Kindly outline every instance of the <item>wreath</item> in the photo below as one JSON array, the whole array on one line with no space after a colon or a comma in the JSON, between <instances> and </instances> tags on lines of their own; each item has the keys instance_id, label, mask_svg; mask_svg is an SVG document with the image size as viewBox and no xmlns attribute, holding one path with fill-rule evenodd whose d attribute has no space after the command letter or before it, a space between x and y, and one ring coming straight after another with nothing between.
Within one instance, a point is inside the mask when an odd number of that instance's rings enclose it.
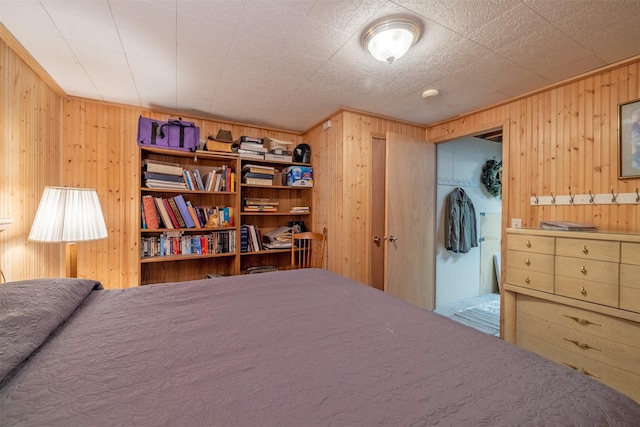
<instances>
[{"instance_id":1,"label":"wreath","mask_svg":"<svg viewBox=\"0 0 640 427\"><path fill-rule=\"evenodd\" d=\"M485 162L485 163L482 169L481 182L486 188L489 193L494 197L501 196L501 185L502 165L502 161L490 160Z\"/></svg>"}]
</instances>

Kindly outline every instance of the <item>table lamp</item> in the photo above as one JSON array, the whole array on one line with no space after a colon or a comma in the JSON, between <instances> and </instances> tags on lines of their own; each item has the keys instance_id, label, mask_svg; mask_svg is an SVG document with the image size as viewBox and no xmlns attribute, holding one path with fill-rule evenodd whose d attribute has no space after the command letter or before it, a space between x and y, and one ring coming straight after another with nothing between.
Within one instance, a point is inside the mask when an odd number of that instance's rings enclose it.
<instances>
[{"instance_id":1,"label":"table lamp","mask_svg":"<svg viewBox=\"0 0 640 427\"><path fill-rule=\"evenodd\" d=\"M102 212L97 195L96 190L92 189L63 187L47 187L44 191L28 239L32 241L43 242L66 242L66 277L77 277L77 251L76 242L102 239L107 237L107 231Z\"/></svg>"}]
</instances>

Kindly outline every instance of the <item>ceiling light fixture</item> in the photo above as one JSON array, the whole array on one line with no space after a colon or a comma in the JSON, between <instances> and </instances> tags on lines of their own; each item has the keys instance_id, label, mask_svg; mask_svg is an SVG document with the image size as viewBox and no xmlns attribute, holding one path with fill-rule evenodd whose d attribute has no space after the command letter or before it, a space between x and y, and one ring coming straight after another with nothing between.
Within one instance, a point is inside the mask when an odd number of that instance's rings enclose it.
<instances>
[{"instance_id":1,"label":"ceiling light fixture","mask_svg":"<svg viewBox=\"0 0 640 427\"><path fill-rule=\"evenodd\" d=\"M403 16L398 16L394 17L388 17L374 23L363 35L362 41L363 45L372 55L377 60L391 64L406 53L412 45L416 43L421 34L421 25L415 18Z\"/></svg>"},{"instance_id":2,"label":"ceiling light fixture","mask_svg":"<svg viewBox=\"0 0 640 427\"><path fill-rule=\"evenodd\" d=\"M428 89L422 92L422 98L426 99L429 98L434 97L439 95L439 93L438 89Z\"/></svg>"}]
</instances>

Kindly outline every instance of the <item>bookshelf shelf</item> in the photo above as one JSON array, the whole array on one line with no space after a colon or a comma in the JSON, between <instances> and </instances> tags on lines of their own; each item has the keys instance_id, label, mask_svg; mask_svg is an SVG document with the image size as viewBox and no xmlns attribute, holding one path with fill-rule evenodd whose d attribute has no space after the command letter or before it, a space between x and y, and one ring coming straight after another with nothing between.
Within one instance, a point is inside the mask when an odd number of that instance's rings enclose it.
<instances>
[{"instance_id":1,"label":"bookshelf shelf","mask_svg":"<svg viewBox=\"0 0 640 427\"><path fill-rule=\"evenodd\" d=\"M232 253L210 254L204 254L200 255L196 254L180 255L174 255L160 256L141 258L140 262L144 264L151 263L160 263L170 261L180 261L200 259L211 258L236 257L236 253L234 252Z\"/></svg>"}]
</instances>

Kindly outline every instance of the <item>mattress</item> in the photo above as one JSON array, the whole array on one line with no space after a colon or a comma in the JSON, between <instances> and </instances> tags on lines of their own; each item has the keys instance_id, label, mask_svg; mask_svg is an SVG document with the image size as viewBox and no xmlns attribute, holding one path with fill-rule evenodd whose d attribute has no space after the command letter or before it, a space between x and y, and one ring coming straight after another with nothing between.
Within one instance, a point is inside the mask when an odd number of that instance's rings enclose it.
<instances>
[{"instance_id":1,"label":"mattress","mask_svg":"<svg viewBox=\"0 0 640 427\"><path fill-rule=\"evenodd\" d=\"M421 425L470 426L561 425L640 425L640 405L624 395L580 373L438 315L413 306L377 290L324 270L310 269L247 275L104 291L98 282L80 279L44 279L0 285L0 426L398 426Z\"/></svg>"}]
</instances>

